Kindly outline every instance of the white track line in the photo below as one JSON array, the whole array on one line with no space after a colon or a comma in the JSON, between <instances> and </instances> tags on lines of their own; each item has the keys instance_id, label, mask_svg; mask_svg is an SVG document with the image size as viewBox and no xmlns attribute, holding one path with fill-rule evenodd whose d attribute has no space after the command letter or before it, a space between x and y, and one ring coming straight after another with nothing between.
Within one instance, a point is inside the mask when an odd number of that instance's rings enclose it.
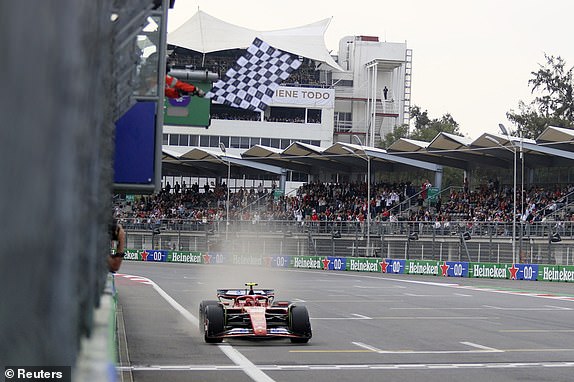
<instances>
[{"instance_id":1,"label":"white track line","mask_svg":"<svg viewBox=\"0 0 574 382\"><path fill-rule=\"evenodd\" d=\"M237 365L241 367L244 372L255 381L260 382L273 382L275 381L262 371L248 359L238 351L229 344L219 345L218 346L224 354Z\"/></svg>"},{"instance_id":2,"label":"white track line","mask_svg":"<svg viewBox=\"0 0 574 382\"><path fill-rule=\"evenodd\" d=\"M369 350L373 352L381 352L382 350L373 346L365 344L361 342L353 342L351 343L359 347Z\"/></svg>"},{"instance_id":3,"label":"white track line","mask_svg":"<svg viewBox=\"0 0 574 382\"><path fill-rule=\"evenodd\" d=\"M462 344L477 348L485 351L486 352L503 352L505 351L501 350L486 346L469 342L459 342Z\"/></svg>"},{"instance_id":4,"label":"white track line","mask_svg":"<svg viewBox=\"0 0 574 382\"><path fill-rule=\"evenodd\" d=\"M223 345L218 345L219 349L232 361L237 365L250 377L256 382L274 382L274 380L267 375L248 359L238 351L228 344ZM160 287L156 283L149 279L146 279L158 293L158 294L195 327L199 327L199 319L189 312L169 295Z\"/></svg>"}]
</instances>

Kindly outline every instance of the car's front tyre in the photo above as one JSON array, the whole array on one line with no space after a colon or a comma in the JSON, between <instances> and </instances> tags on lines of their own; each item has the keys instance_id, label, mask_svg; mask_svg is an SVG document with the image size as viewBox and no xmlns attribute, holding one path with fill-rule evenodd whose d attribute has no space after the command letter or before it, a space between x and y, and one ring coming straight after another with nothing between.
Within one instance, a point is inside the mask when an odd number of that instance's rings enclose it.
<instances>
[{"instance_id":1,"label":"car's front tyre","mask_svg":"<svg viewBox=\"0 0 574 382\"><path fill-rule=\"evenodd\" d=\"M304 306L292 306L289 313L289 329L295 334L299 337L292 337L291 340L292 343L307 343L310 339L312 337L312 333L309 316L307 308Z\"/></svg>"},{"instance_id":2,"label":"car's front tyre","mask_svg":"<svg viewBox=\"0 0 574 382\"><path fill-rule=\"evenodd\" d=\"M224 308L220 305L207 305L205 310L204 333L204 339L206 343L218 343L222 342L223 338L221 337L216 337L224 331L225 319L225 313Z\"/></svg>"}]
</instances>

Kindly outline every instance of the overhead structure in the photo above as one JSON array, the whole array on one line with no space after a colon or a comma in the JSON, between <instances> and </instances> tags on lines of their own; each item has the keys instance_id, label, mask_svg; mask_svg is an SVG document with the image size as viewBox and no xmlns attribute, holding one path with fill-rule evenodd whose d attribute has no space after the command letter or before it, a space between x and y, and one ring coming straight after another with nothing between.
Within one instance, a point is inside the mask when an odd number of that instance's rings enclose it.
<instances>
[{"instance_id":1,"label":"overhead structure","mask_svg":"<svg viewBox=\"0 0 574 382\"><path fill-rule=\"evenodd\" d=\"M174 31L168 34L167 43L201 53L208 53L232 49L247 49L256 37L262 40L277 49L324 63L338 71L344 71L330 55L325 43L324 35L331 19L329 18L310 24L298 27L271 31L258 31L238 26L224 21L199 10L196 14Z\"/></svg>"},{"instance_id":2,"label":"overhead structure","mask_svg":"<svg viewBox=\"0 0 574 382\"><path fill-rule=\"evenodd\" d=\"M259 162L246 160L239 156L224 152L217 148L210 149L206 148L194 148L190 150L183 150L180 148L177 150L163 148L163 154L164 158L163 163L164 175L173 176L190 176L213 177L222 177L227 176L228 166L228 162L231 169L231 173L233 177L251 176L271 173L279 176L284 174L284 170L280 167Z\"/></svg>"},{"instance_id":3,"label":"overhead structure","mask_svg":"<svg viewBox=\"0 0 574 382\"><path fill-rule=\"evenodd\" d=\"M472 172L476 167L507 168L512 165L514 148L522 150L525 169L567 166L574 166L574 130L552 127L548 127L537 140L486 133L473 140L447 133L440 133L430 142L402 138L393 143L387 150L354 144L338 142L326 148L299 142L295 142L284 149L255 145L238 155L227 154L232 165L233 175L270 173L279 175L288 170L314 175L326 173L350 173L363 171L365 166L360 157L367 154L375 172L407 171L411 169L421 169L441 173L444 165ZM227 169L227 158L223 159L221 150L214 148L197 148L173 147L163 149L164 161L164 170L169 170L169 175L206 176L224 176Z\"/></svg>"}]
</instances>

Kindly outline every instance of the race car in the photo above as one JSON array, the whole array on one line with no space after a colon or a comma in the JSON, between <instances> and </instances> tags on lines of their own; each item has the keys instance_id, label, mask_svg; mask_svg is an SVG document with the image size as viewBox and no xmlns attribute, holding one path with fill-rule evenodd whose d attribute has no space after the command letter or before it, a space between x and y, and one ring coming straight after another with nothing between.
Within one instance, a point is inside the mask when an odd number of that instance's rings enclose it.
<instances>
[{"instance_id":1,"label":"race car","mask_svg":"<svg viewBox=\"0 0 574 382\"><path fill-rule=\"evenodd\" d=\"M275 301L274 289L253 289L259 284L251 282L245 284L246 289L217 289L217 300L205 300L200 303L199 310L199 319L200 331L203 330L205 342L210 343L217 343L222 342L224 338L247 338L251 339L290 338L292 343L307 343L312 336L312 332L308 312L305 306L287 301Z\"/></svg>"}]
</instances>

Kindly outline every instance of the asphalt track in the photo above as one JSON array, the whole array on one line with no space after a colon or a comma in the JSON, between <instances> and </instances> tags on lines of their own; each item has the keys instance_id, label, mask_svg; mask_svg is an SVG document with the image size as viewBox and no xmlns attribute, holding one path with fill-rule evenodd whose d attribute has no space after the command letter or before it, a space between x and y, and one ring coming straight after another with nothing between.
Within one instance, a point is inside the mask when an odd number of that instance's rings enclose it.
<instances>
[{"instance_id":1,"label":"asphalt track","mask_svg":"<svg viewBox=\"0 0 574 382\"><path fill-rule=\"evenodd\" d=\"M571 284L504 280L447 278L350 272L334 272L160 263L125 262L117 276L121 381L330 381L490 381L574 381L574 290ZM200 300L215 298L215 288L240 287L252 280L264 288L275 288L277 299L303 301L310 311L313 337L308 344L291 344L288 340L260 341L233 340L218 344L205 344L198 329L197 312Z\"/></svg>"}]
</instances>

